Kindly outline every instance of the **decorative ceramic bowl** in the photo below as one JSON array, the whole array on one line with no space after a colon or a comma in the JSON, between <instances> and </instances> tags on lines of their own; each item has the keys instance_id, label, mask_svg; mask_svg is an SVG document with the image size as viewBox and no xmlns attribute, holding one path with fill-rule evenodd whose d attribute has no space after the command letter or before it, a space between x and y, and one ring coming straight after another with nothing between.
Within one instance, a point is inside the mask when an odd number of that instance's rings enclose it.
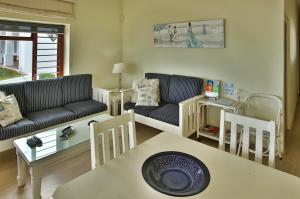
<instances>
[{"instance_id":1,"label":"decorative ceramic bowl","mask_svg":"<svg viewBox=\"0 0 300 199\"><path fill-rule=\"evenodd\" d=\"M147 159L144 163L142 169L142 173L145 180L151 187L160 192L168 195L182 197L186 196L190 196L198 194L206 189L209 184L210 180L210 175L209 171L205 165L198 159L188 154L183 153L179 152L169 151L171 152L163 152L155 154Z\"/></svg>"}]
</instances>

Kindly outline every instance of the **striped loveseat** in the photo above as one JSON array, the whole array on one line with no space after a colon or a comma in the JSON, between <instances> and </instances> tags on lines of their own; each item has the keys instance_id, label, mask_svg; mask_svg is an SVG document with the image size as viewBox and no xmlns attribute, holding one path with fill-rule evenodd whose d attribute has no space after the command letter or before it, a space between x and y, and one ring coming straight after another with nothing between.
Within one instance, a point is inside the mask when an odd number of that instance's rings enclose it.
<instances>
[{"instance_id":1,"label":"striped loveseat","mask_svg":"<svg viewBox=\"0 0 300 199\"><path fill-rule=\"evenodd\" d=\"M102 89L92 89L92 75L86 74L80 75L67 76L60 78L54 79L33 81L13 84L0 85L0 91L4 91L7 95L14 94L18 102L22 114L24 118L21 120L13 124L6 127L0 127L0 143L6 140L26 135L26 134L38 131L84 117L99 113L106 113L110 112L109 100L110 92Z\"/></svg>"},{"instance_id":2,"label":"striped loveseat","mask_svg":"<svg viewBox=\"0 0 300 199\"><path fill-rule=\"evenodd\" d=\"M201 94L203 86L203 80L200 78L187 76L175 75L152 73L145 73L145 79L158 79L159 81L160 99L159 106L155 107L151 106L136 106L136 104L131 102L131 100L133 93L133 89L122 90L121 105L122 113L124 113L131 109L133 109L135 113L135 117L137 122L153 127L162 131L172 132L181 136L188 137L192 135L196 130L196 113L197 101L204 97Z\"/></svg>"}]
</instances>

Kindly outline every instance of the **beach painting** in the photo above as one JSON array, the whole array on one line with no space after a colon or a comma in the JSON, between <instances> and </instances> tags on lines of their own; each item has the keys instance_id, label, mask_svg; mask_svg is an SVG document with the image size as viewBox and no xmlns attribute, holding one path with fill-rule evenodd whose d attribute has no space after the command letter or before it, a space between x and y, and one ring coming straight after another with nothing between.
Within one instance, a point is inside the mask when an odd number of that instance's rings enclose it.
<instances>
[{"instance_id":1,"label":"beach painting","mask_svg":"<svg viewBox=\"0 0 300 199\"><path fill-rule=\"evenodd\" d=\"M194 22L193 21L189 22L176 23L168 24L158 24L153 26L154 32L154 41L155 47L164 47L199 48L225 48L224 25L224 19L216 19L214 20L210 20Z\"/></svg>"}]
</instances>

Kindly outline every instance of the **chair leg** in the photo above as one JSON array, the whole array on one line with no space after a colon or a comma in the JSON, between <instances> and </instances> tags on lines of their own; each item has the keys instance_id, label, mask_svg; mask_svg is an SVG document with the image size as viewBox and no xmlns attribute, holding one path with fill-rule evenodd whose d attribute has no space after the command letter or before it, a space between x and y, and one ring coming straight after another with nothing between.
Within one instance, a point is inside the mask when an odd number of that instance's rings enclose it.
<instances>
[{"instance_id":1,"label":"chair leg","mask_svg":"<svg viewBox=\"0 0 300 199\"><path fill-rule=\"evenodd\" d=\"M281 150L280 145L279 137L277 137L276 142L278 154L279 159L282 160L283 159Z\"/></svg>"}]
</instances>

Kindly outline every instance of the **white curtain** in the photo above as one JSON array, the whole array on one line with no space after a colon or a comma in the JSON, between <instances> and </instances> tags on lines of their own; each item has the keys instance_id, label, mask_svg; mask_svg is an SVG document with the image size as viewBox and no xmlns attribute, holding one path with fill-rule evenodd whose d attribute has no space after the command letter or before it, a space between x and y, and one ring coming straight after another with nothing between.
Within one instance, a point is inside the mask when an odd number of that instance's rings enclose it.
<instances>
[{"instance_id":1,"label":"white curtain","mask_svg":"<svg viewBox=\"0 0 300 199\"><path fill-rule=\"evenodd\" d=\"M74 5L76 2L76 0L0 0L0 11L13 12L15 13L26 14L42 16L45 16L57 18L73 18L74 16Z\"/></svg>"}]
</instances>

